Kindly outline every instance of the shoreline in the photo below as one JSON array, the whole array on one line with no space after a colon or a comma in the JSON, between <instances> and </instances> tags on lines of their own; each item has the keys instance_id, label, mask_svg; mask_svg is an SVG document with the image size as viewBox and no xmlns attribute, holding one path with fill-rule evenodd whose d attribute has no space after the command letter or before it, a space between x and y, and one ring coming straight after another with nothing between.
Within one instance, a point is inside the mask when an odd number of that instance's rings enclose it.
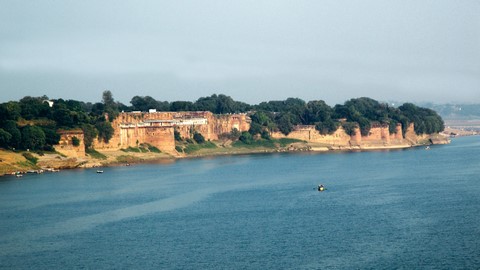
<instances>
[{"instance_id":1,"label":"shoreline","mask_svg":"<svg viewBox=\"0 0 480 270\"><path fill-rule=\"evenodd\" d=\"M103 159L95 158L89 155L85 157L67 157L49 153L42 156L38 155L38 163L29 165L24 161L17 161L19 156L23 157L21 153L2 150L0 153L1 164L4 164L4 157L9 155L13 156L17 156L16 163L24 166L16 166L12 163L10 169L3 167L0 171L0 177L5 176L35 171L40 172L51 170L104 168L109 167L129 166L133 164L142 164L166 162L169 163L177 160L209 157L224 156L262 154L291 153L327 153L350 152L386 151L395 150L402 150L411 148L424 147L431 145L447 144L450 142L448 138L442 141L434 141L430 143L378 145L374 144L355 145L351 146L333 145L321 145L313 143L293 143L288 146L272 148L258 147L249 148L245 147L225 147L220 144L215 148L206 149L202 149L190 154L147 153L127 152L120 150L96 150L106 158Z\"/></svg>"}]
</instances>

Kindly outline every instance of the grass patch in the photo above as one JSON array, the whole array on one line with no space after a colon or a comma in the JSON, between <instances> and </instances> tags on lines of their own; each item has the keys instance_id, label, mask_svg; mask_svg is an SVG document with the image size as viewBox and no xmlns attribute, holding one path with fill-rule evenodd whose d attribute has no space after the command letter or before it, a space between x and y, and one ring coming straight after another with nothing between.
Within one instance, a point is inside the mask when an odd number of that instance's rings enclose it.
<instances>
[{"instance_id":1,"label":"grass patch","mask_svg":"<svg viewBox=\"0 0 480 270\"><path fill-rule=\"evenodd\" d=\"M134 156L125 155L121 155L116 158L118 162L123 163L130 163L142 161L142 159Z\"/></svg>"},{"instance_id":2,"label":"grass patch","mask_svg":"<svg viewBox=\"0 0 480 270\"><path fill-rule=\"evenodd\" d=\"M27 159L31 164L36 165L38 160L38 158L34 157L31 153L25 152L26 153L22 153L22 156L26 158L24 159Z\"/></svg>"},{"instance_id":3,"label":"grass patch","mask_svg":"<svg viewBox=\"0 0 480 270\"><path fill-rule=\"evenodd\" d=\"M157 153L161 153L161 151L156 147L149 145L148 144L148 149L150 152Z\"/></svg>"},{"instance_id":4,"label":"grass patch","mask_svg":"<svg viewBox=\"0 0 480 270\"><path fill-rule=\"evenodd\" d=\"M284 147L290 144L295 143L301 142L305 142L305 141L297 139L285 138L281 138L277 140L280 145L280 146Z\"/></svg>"},{"instance_id":5,"label":"grass patch","mask_svg":"<svg viewBox=\"0 0 480 270\"><path fill-rule=\"evenodd\" d=\"M196 143L191 144L187 144L183 150L186 154L189 154L198 151L202 149L210 149L217 148L217 146L213 143L209 141L206 142L201 144L194 144ZM177 150L177 147L176 148Z\"/></svg>"},{"instance_id":6,"label":"grass patch","mask_svg":"<svg viewBox=\"0 0 480 270\"><path fill-rule=\"evenodd\" d=\"M18 165L25 168L31 168L31 167L36 165L33 164L29 161L20 161L16 163Z\"/></svg>"},{"instance_id":7,"label":"grass patch","mask_svg":"<svg viewBox=\"0 0 480 270\"><path fill-rule=\"evenodd\" d=\"M259 140L253 140L248 144L245 143L241 141L240 140L233 143L232 142L232 147L247 148L276 148L275 142L277 141L275 140L269 140L261 139Z\"/></svg>"},{"instance_id":8,"label":"grass patch","mask_svg":"<svg viewBox=\"0 0 480 270\"><path fill-rule=\"evenodd\" d=\"M121 149L121 151L126 152L132 152L139 153L141 152L140 148L134 147L129 147L125 149Z\"/></svg>"},{"instance_id":9,"label":"grass patch","mask_svg":"<svg viewBox=\"0 0 480 270\"><path fill-rule=\"evenodd\" d=\"M86 149L86 153L93 158L98 159L108 159L106 158L108 157L103 154L93 149Z\"/></svg>"},{"instance_id":10,"label":"grass patch","mask_svg":"<svg viewBox=\"0 0 480 270\"><path fill-rule=\"evenodd\" d=\"M125 149L121 149L121 151L125 152L144 153L152 152L155 153L161 153L161 152L158 148L146 143L142 143L139 147L129 147Z\"/></svg>"},{"instance_id":11,"label":"grass patch","mask_svg":"<svg viewBox=\"0 0 480 270\"><path fill-rule=\"evenodd\" d=\"M233 147L246 148L252 149L255 148L265 148L274 149L280 147L285 147L292 143L303 142L302 140L286 138L283 138L279 139L265 139L253 140L249 143L247 144L239 140L233 143L232 144Z\"/></svg>"}]
</instances>

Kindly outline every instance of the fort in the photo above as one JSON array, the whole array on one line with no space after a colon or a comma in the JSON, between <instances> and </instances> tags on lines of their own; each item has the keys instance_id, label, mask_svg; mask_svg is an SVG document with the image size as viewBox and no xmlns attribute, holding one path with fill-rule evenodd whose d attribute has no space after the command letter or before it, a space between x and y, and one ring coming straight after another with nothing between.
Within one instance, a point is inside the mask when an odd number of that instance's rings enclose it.
<instances>
[{"instance_id":1,"label":"fort","mask_svg":"<svg viewBox=\"0 0 480 270\"><path fill-rule=\"evenodd\" d=\"M56 151L66 156L73 157L84 157L85 155L84 132L80 129L73 130L59 130L56 132L60 135L60 139L58 144L54 146Z\"/></svg>"},{"instance_id":2,"label":"fort","mask_svg":"<svg viewBox=\"0 0 480 270\"><path fill-rule=\"evenodd\" d=\"M118 150L130 147L137 147L142 144L148 144L157 148L163 152L175 155L179 154L175 151L175 130L184 139L191 138L197 132L203 135L206 140L216 141L223 134L229 133L236 129L241 132L249 130L251 121L247 114L232 114L216 115L208 111L178 112L161 112L151 111L149 112L122 112L111 122L114 129L113 137L107 142L97 139L93 140L93 147L98 150ZM372 125L368 135L362 136L358 127L354 131L353 135L348 135L341 126L332 134L322 134L316 130L314 125L298 125L287 135L277 132L271 132L272 138L289 138L301 140L314 145L321 145L330 149L356 149L389 148L407 147L418 144L419 140L424 138L415 134L413 123L407 127L404 135L401 124L397 124L394 133L390 133L388 124L376 124ZM85 156L82 130L74 130L72 131L60 131L61 139L59 144L55 148L61 153L68 156L80 157ZM73 145L74 136L80 141L80 145Z\"/></svg>"},{"instance_id":3,"label":"fort","mask_svg":"<svg viewBox=\"0 0 480 270\"><path fill-rule=\"evenodd\" d=\"M250 127L250 118L245 114L236 114L216 115L207 111L185 112L122 112L112 123L114 130L114 134L108 143L96 139L94 142L94 149L120 149L130 147L135 147L143 143L147 143L167 153L175 153L175 146L174 131L179 132L181 137L186 138L191 138L195 132L201 133L206 140L218 140L219 135L230 132L235 129L241 131L248 131Z\"/></svg>"},{"instance_id":4,"label":"fort","mask_svg":"<svg viewBox=\"0 0 480 270\"><path fill-rule=\"evenodd\" d=\"M286 135L280 132L271 133L273 138L289 138L303 140L312 143L324 145L335 149L362 148L375 148L398 147L406 147L414 145L418 143L419 137L415 134L413 122L408 127L404 137L401 124L396 124L395 133L390 133L388 124L373 124L367 136L362 136L358 126L355 130L353 135L348 135L344 129L340 126L333 134L328 134L324 135L315 129L315 125L299 125L295 126L293 131Z\"/></svg>"}]
</instances>

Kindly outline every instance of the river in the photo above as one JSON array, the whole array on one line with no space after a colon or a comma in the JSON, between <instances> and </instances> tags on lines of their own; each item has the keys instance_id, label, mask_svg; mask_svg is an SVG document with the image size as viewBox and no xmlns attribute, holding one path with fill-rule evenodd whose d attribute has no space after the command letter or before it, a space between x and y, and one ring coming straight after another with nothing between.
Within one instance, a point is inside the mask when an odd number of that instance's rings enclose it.
<instances>
[{"instance_id":1,"label":"river","mask_svg":"<svg viewBox=\"0 0 480 270\"><path fill-rule=\"evenodd\" d=\"M422 148L388 151L252 155L228 156L181 160L164 163L104 168L104 173L98 175L94 169L72 170L21 177L4 177L0 179L0 269L283 269L480 269L480 137L453 138L452 144L433 146L428 151ZM314 190L320 182L328 189L324 193Z\"/></svg>"}]
</instances>

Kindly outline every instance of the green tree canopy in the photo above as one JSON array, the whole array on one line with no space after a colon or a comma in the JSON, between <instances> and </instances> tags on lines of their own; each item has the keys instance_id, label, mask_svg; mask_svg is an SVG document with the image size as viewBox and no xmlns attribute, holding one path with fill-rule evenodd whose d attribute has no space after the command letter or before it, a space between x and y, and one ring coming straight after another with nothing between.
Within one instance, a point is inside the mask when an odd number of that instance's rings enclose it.
<instances>
[{"instance_id":1,"label":"green tree canopy","mask_svg":"<svg viewBox=\"0 0 480 270\"><path fill-rule=\"evenodd\" d=\"M26 149L35 150L39 150L43 149L46 144L46 137L44 132L40 127L36 126L32 126L28 125L29 126L25 126L22 130L22 148Z\"/></svg>"}]
</instances>

